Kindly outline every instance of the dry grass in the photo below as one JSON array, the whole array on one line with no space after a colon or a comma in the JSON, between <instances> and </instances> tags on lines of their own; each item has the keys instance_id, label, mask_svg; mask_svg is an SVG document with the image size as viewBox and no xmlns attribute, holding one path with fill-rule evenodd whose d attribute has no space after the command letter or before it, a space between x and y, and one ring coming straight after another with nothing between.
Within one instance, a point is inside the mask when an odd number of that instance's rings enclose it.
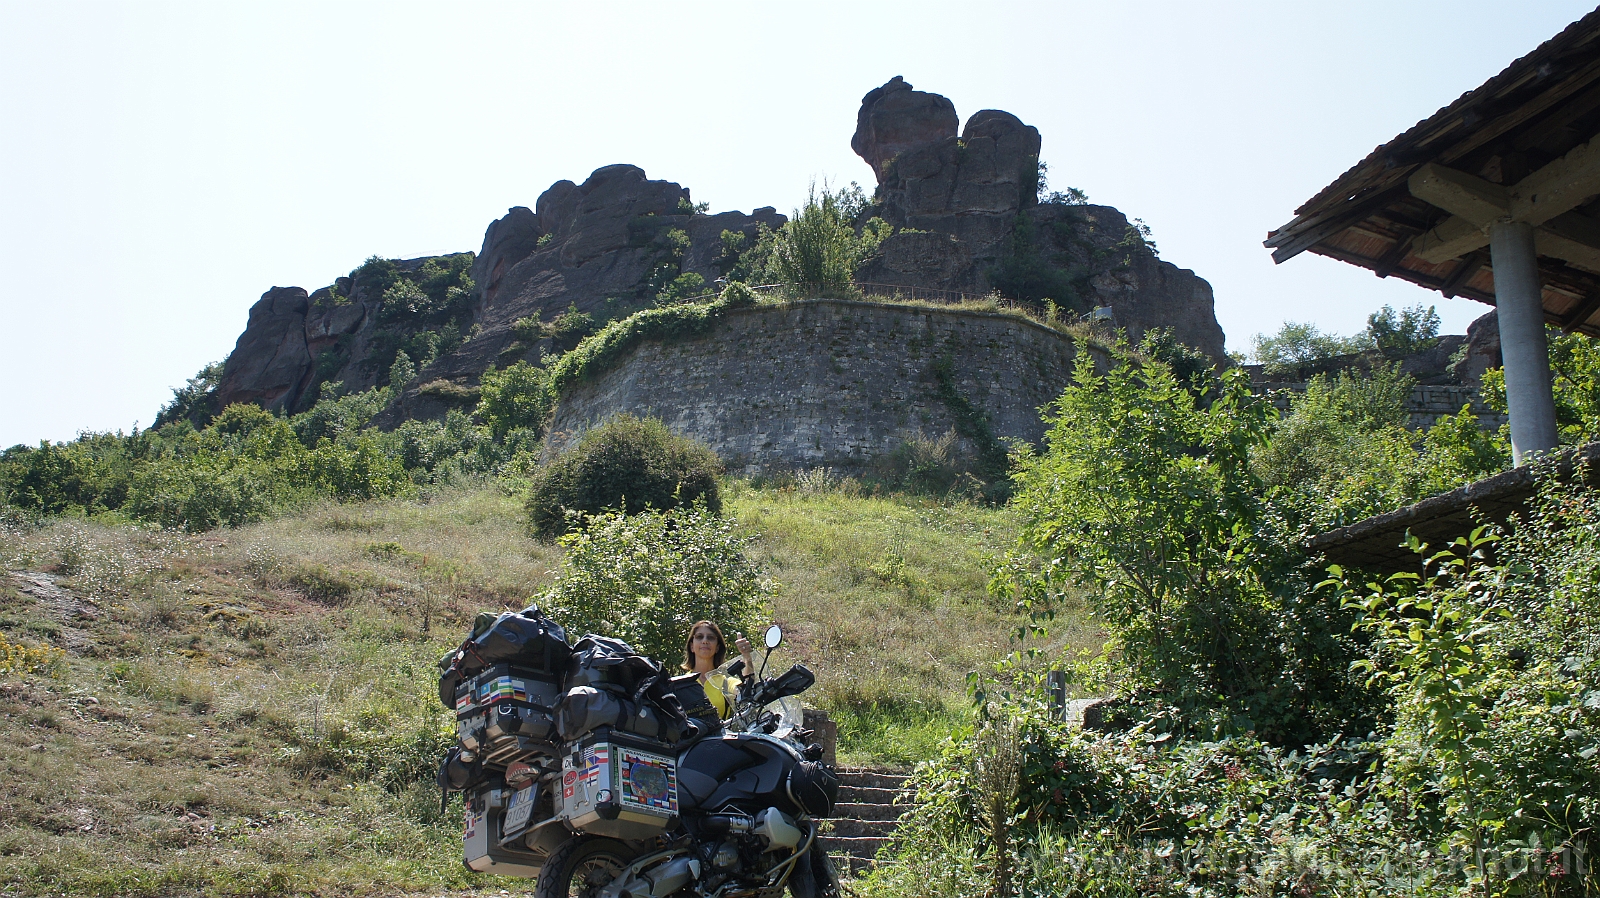
<instances>
[{"instance_id":1,"label":"dry grass","mask_svg":"<svg viewBox=\"0 0 1600 898\"><path fill-rule=\"evenodd\" d=\"M250 527L193 536L64 520L36 530L0 530L0 635L13 644L64 650L42 673L10 673L0 680L0 895L375 895L523 893L531 883L470 876L461 870L457 816L440 813L430 774L449 725L436 704L434 662L481 608L519 607L543 589L560 563L560 549L525 537L518 498L493 484L444 490L428 499L330 505ZM781 585L773 611L790 635L775 663L804 657L821 676L811 698L840 716L847 760L908 760L925 753L964 718L962 687L966 672L1003 653L1013 621L986 597L984 556L1009 546L1015 526L1005 509L858 497L836 490L757 490L734 484L727 507L757 539L755 553ZM1065 640L1086 644L1094 634L1074 629Z\"/></svg>"},{"instance_id":2,"label":"dry grass","mask_svg":"<svg viewBox=\"0 0 1600 898\"><path fill-rule=\"evenodd\" d=\"M789 652L806 660L818 672L819 684L806 698L840 719L842 748L847 761L905 763L927 757L937 743L966 721L965 684L968 672L985 667L1009 651L1017 620L1009 608L998 606L986 591L991 561L1014 544L1017 524L1010 510L977 504L853 496L847 482L840 491L758 490L736 486L726 500L728 509L758 539L757 556L781 585L774 612L790 636ZM1078 613L1060 621L1050 647L1071 652L1100 645L1105 638Z\"/></svg>"}]
</instances>

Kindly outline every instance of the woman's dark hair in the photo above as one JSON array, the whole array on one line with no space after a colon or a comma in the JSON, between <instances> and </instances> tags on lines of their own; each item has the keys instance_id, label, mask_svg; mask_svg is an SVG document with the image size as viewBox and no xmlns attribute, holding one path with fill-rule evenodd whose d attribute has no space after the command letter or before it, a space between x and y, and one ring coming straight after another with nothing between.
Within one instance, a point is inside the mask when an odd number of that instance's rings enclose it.
<instances>
[{"instance_id":1,"label":"woman's dark hair","mask_svg":"<svg viewBox=\"0 0 1600 898\"><path fill-rule=\"evenodd\" d=\"M696 630L703 626L708 627L716 637L717 643L717 648L713 658L713 667L719 667L726 658L726 645L724 636L717 624L707 620L695 622L689 629L685 644L685 660L682 666L685 671L694 671L695 657L693 651L693 641Z\"/></svg>"}]
</instances>

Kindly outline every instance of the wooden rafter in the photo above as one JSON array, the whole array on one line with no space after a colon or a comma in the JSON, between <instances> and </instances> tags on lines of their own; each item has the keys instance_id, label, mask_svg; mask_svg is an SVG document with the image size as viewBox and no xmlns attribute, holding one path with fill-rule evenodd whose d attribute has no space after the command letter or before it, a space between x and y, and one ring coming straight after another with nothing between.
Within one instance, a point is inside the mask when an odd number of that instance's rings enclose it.
<instances>
[{"instance_id":1,"label":"wooden rafter","mask_svg":"<svg viewBox=\"0 0 1600 898\"><path fill-rule=\"evenodd\" d=\"M1600 216L1580 211L1591 198L1600 196L1600 10L1594 11L1484 83L1374 151L1294 211L1294 219L1268 235L1266 243L1278 263L1307 250L1452 295L1493 303L1494 294L1484 271L1490 224L1508 218L1534 224L1547 321L1600 337L1600 326L1588 322L1600 309Z\"/></svg>"}]
</instances>

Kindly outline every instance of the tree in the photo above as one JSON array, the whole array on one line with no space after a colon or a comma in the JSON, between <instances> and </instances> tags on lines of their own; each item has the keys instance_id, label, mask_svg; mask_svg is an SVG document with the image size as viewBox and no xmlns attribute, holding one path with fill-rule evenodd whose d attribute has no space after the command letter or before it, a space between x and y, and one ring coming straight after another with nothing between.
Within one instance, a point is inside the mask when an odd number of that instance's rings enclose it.
<instances>
[{"instance_id":1,"label":"tree","mask_svg":"<svg viewBox=\"0 0 1600 898\"><path fill-rule=\"evenodd\" d=\"M1253 339L1252 356L1270 375L1299 377L1303 369L1317 362L1363 351L1371 345L1362 337L1345 337L1323 332L1313 324L1286 321L1277 333L1271 336L1257 334Z\"/></svg>"},{"instance_id":2,"label":"tree","mask_svg":"<svg viewBox=\"0 0 1600 898\"><path fill-rule=\"evenodd\" d=\"M1388 304L1368 317L1367 338L1387 359L1398 360L1436 346L1440 320L1434 307L1418 304L1404 309L1397 314Z\"/></svg>"},{"instance_id":3,"label":"tree","mask_svg":"<svg viewBox=\"0 0 1600 898\"><path fill-rule=\"evenodd\" d=\"M480 396L476 411L477 416L487 425L495 440L501 440L513 429L524 428L541 431L552 406L548 372L544 368L520 361L505 369L497 370L492 366L484 372L480 380Z\"/></svg>"}]
</instances>

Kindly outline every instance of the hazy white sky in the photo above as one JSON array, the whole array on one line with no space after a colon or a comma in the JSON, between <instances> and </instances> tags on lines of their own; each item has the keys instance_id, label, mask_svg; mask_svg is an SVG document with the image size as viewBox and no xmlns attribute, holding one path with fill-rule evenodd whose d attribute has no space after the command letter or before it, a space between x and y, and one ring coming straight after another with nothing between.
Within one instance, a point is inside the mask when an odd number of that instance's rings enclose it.
<instances>
[{"instance_id":1,"label":"hazy white sky","mask_svg":"<svg viewBox=\"0 0 1600 898\"><path fill-rule=\"evenodd\" d=\"M1379 305L1437 304L1447 331L1461 332L1484 308L1308 254L1276 267L1260 241L1302 202L1375 147L1472 88L1589 10L1583 2L1089 2L523 3L89 3L0 1L0 446L149 423L174 386L231 350L253 302L272 285L324 286L371 255L403 257L478 249L487 223L513 205L531 205L549 184L623 161L684 185L714 210L797 206L812 178L872 185L871 171L848 147L861 95L895 75L951 99L963 121L980 108L1004 108L1040 129L1053 187L1073 186L1150 224L1163 257L1210 280L1231 349L1291 318L1350 333Z\"/></svg>"}]
</instances>

